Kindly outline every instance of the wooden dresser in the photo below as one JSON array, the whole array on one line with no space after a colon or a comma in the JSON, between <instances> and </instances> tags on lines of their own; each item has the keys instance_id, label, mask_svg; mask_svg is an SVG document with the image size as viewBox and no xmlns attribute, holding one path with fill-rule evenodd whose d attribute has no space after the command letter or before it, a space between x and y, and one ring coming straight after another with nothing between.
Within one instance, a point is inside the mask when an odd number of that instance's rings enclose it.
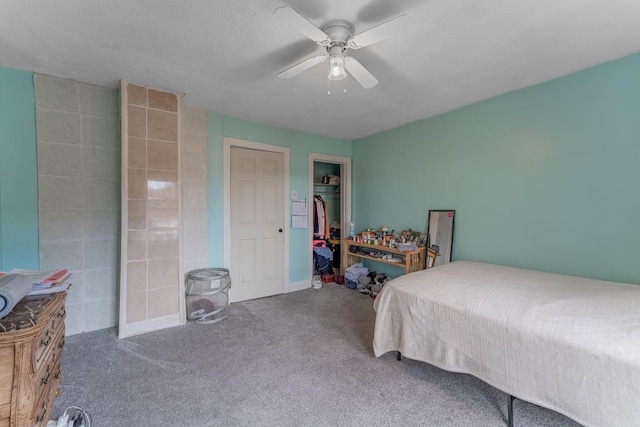
<instances>
[{"instance_id":1,"label":"wooden dresser","mask_svg":"<svg viewBox=\"0 0 640 427\"><path fill-rule=\"evenodd\" d=\"M0 320L0 427L21 427L46 426L56 397L60 394L62 377L61 361L65 337L65 305L66 291L51 295L26 297L21 300L8 315Z\"/></svg>"}]
</instances>

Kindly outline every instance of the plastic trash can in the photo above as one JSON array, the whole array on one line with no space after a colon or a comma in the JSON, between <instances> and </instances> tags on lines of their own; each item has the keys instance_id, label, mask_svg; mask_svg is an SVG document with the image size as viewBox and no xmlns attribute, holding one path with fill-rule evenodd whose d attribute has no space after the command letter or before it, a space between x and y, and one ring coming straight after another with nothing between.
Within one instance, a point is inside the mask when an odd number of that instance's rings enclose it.
<instances>
[{"instance_id":1,"label":"plastic trash can","mask_svg":"<svg viewBox=\"0 0 640 427\"><path fill-rule=\"evenodd\" d=\"M228 293L231 286L231 281L228 269L220 268L205 268L191 271L187 274L186 285L186 309L187 319L196 323L203 324L209 324L218 322L227 317L228 313L229 298Z\"/></svg>"}]
</instances>

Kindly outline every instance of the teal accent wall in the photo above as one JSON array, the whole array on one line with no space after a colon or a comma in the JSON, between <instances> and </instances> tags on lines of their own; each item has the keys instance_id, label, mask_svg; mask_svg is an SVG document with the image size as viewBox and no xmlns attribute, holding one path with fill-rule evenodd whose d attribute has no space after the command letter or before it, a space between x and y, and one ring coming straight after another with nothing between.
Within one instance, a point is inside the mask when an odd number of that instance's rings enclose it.
<instances>
[{"instance_id":1,"label":"teal accent wall","mask_svg":"<svg viewBox=\"0 0 640 427\"><path fill-rule=\"evenodd\" d=\"M320 136L261 124L210 112L208 116L208 222L208 244L209 264L214 267L223 266L223 199L223 137L229 137L290 148L290 191L297 191L299 199L309 198L308 189L308 156L309 152L338 156L351 157L351 141ZM288 221L290 239L289 244L289 282L293 283L307 279L307 265L312 260L307 259L308 229L291 229Z\"/></svg>"},{"instance_id":2,"label":"teal accent wall","mask_svg":"<svg viewBox=\"0 0 640 427\"><path fill-rule=\"evenodd\" d=\"M33 73L0 67L0 269L5 271L15 268L39 270L38 246L38 201L36 135Z\"/></svg>"},{"instance_id":3,"label":"teal accent wall","mask_svg":"<svg viewBox=\"0 0 640 427\"><path fill-rule=\"evenodd\" d=\"M353 142L353 205L356 228L376 227L385 224L397 230L408 227L425 231L428 209L456 209L454 259L480 261L602 279L640 284L640 111L640 53L551 81L484 101L443 115L410 124Z\"/></svg>"}]
</instances>

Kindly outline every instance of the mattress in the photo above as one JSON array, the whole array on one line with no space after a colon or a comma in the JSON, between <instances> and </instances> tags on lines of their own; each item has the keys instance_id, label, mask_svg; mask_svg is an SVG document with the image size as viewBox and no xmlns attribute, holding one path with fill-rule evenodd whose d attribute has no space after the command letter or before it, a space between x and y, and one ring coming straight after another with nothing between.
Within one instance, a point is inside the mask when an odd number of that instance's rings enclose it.
<instances>
[{"instance_id":1,"label":"mattress","mask_svg":"<svg viewBox=\"0 0 640 427\"><path fill-rule=\"evenodd\" d=\"M557 411L587 426L640 426L640 286L473 262L457 261L451 263L402 276L388 283L375 300L376 319L373 344L376 357L391 351L400 351L405 357L429 363L446 370L471 374L501 390L523 400Z\"/></svg>"}]
</instances>

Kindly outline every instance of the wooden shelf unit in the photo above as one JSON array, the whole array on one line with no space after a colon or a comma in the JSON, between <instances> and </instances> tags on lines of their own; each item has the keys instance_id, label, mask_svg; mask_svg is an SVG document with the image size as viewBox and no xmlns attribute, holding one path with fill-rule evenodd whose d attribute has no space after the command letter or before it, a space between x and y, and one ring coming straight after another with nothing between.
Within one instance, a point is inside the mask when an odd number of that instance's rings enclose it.
<instances>
[{"instance_id":1,"label":"wooden shelf unit","mask_svg":"<svg viewBox=\"0 0 640 427\"><path fill-rule=\"evenodd\" d=\"M405 251L401 251L395 248L388 247L358 242L351 240L344 240L343 263L342 265L345 270L350 266L363 259L373 260L374 261L405 268L405 273L413 272L425 269L425 259L426 247L420 247L415 250ZM403 257L406 262L394 262L370 256L355 253L350 250L351 246L355 246L361 248L368 249L391 254L395 257ZM429 250L429 256L435 254L430 248Z\"/></svg>"}]
</instances>

